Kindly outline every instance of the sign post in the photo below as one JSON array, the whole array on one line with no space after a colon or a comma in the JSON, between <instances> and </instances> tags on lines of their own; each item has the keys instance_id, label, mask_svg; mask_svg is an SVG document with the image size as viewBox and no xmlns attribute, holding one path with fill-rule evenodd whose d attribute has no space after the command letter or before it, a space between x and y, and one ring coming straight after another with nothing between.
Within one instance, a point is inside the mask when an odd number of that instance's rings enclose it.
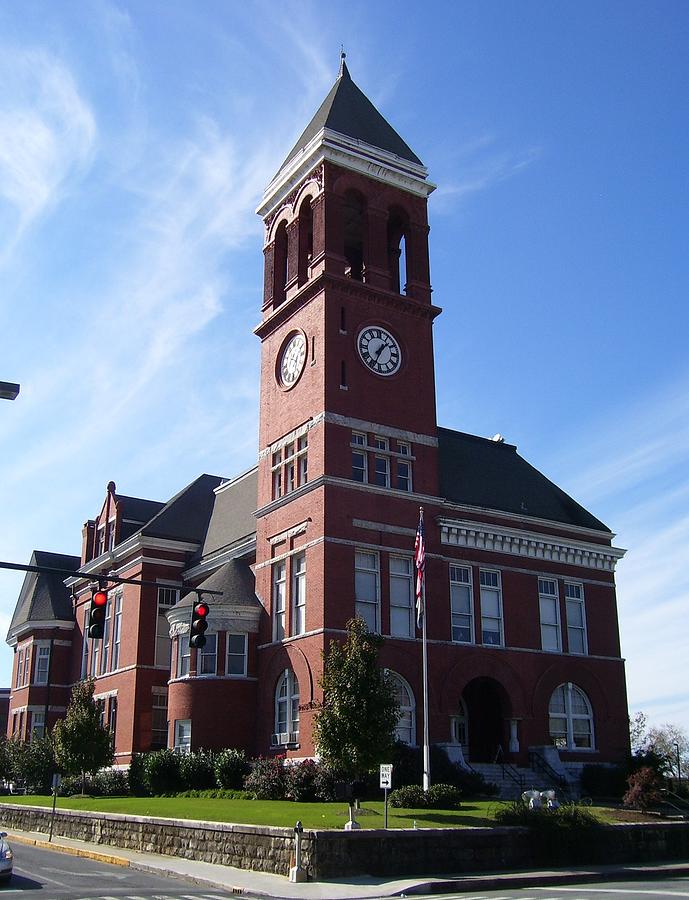
<instances>
[{"instance_id":1,"label":"sign post","mask_svg":"<svg viewBox=\"0 0 689 900\"><path fill-rule=\"evenodd\" d=\"M380 788L384 790L384 828L387 829L388 825L388 804L387 800L388 790L391 786L393 764L380 764Z\"/></svg>"},{"instance_id":2,"label":"sign post","mask_svg":"<svg viewBox=\"0 0 689 900\"><path fill-rule=\"evenodd\" d=\"M61 780L61 775L57 773L54 773L52 779L52 790L53 796L52 809L50 821L49 838L48 837L49 842L52 841L53 829L56 806L56 800Z\"/></svg>"}]
</instances>

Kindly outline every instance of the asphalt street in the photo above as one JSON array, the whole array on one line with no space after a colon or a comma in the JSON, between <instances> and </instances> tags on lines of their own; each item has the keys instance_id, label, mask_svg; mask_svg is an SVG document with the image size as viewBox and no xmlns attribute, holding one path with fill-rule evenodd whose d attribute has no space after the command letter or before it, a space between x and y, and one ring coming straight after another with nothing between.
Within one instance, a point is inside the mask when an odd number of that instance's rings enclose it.
<instances>
[{"instance_id":1,"label":"asphalt street","mask_svg":"<svg viewBox=\"0 0 689 900\"><path fill-rule=\"evenodd\" d=\"M229 897L226 892L201 887L184 880L152 874L132 868L108 864L22 844L16 843L12 845L14 854L14 875L8 883L0 888L0 898L14 894L40 893L45 900L56 898L73 898L77 900L165 900L218 900Z\"/></svg>"},{"instance_id":2,"label":"asphalt street","mask_svg":"<svg viewBox=\"0 0 689 900\"><path fill-rule=\"evenodd\" d=\"M667 900L667 898L689 898L689 879L684 878L658 880L614 882L591 885L570 885L559 887L536 887L505 891L500 891L415 895L416 900L420 897L441 897L445 900L626 900L654 900Z\"/></svg>"}]
</instances>

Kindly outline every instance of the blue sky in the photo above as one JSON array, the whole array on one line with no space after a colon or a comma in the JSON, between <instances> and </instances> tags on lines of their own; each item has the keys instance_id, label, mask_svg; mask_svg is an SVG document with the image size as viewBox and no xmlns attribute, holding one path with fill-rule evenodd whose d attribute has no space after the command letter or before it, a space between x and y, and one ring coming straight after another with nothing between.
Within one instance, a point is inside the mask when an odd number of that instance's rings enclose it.
<instances>
[{"instance_id":1,"label":"blue sky","mask_svg":"<svg viewBox=\"0 0 689 900\"><path fill-rule=\"evenodd\" d=\"M689 216L689 6L684 2L436 2L255 2L251 1L0 2L0 379L21 382L20 398L0 406L0 558L26 562L34 548L79 554L82 523L96 515L110 479L122 493L164 501L201 472L232 475L252 464L257 451L258 341L250 331L260 318L262 226L254 211L263 189L332 84L342 42L352 77L427 165L438 188L430 200L433 300L445 310L435 326L439 423L485 436L500 432L528 459L609 525L628 554L617 569L620 618L631 709L689 728L689 701L685 665L689 652L689 356L687 220ZM8 624L22 577L0 571L0 630ZM12 653L0 648L0 683L8 684Z\"/></svg>"}]
</instances>

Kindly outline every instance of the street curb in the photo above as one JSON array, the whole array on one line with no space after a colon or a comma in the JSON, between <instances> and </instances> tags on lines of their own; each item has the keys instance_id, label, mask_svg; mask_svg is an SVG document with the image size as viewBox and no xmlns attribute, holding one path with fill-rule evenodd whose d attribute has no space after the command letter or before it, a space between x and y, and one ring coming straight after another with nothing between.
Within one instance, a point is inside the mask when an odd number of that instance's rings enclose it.
<instances>
[{"instance_id":1,"label":"street curb","mask_svg":"<svg viewBox=\"0 0 689 900\"><path fill-rule=\"evenodd\" d=\"M11 842L22 844L35 846L42 849L51 850L62 852L68 855L90 859L124 867L130 867L131 863L128 859L110 854L103 853L70 846L45 840L30 838L8 832L8 837Z\"/></svg>"}]
</instances>

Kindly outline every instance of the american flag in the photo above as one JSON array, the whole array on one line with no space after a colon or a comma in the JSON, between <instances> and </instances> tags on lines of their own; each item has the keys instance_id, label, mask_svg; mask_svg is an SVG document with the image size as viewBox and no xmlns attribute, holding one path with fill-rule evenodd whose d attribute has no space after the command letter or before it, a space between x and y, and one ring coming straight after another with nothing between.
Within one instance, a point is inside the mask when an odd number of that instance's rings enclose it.
<instances>
[{"instance_id":1,"label":"american flag","mask_svg":"<svg viewBox=\"0 0 689 900\"><path fill-rule=\"evenodd\" d=\"M416 599L417 627L421 629L424 612L424 602L423 589L425 573L425 542L424 525L423 508L420 508L420 513L419 522L416 534L414 553L414 560L417 572L416 585Z\"/></svg>"}]
</instances>

